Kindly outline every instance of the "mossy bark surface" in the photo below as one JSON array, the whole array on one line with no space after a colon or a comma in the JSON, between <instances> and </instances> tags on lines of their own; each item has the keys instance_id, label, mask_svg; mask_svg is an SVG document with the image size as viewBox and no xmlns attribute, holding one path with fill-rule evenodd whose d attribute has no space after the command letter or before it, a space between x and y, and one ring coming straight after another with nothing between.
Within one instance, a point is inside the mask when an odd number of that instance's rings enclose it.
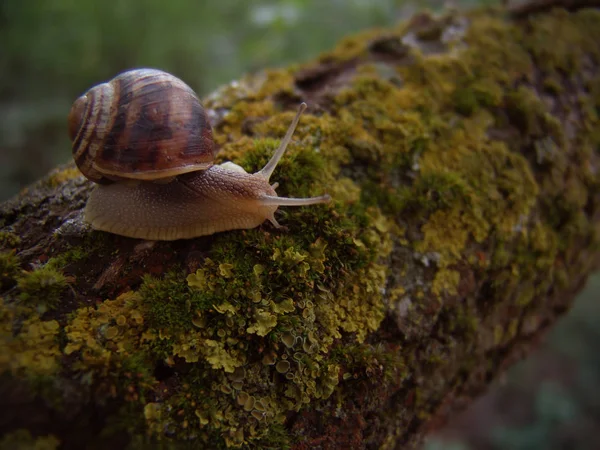
<instances>
[{"instance_id":1,"label":"mossy bark surface","mask_svg":"<svg viewBox=\"0 0 600 450\"><path fill-rule=\"evenodd\" d=\"M492 9L434 17L424 13L391 29L372 30L343 40L335 49L306 64L262 73L228 85L205 100L222 160L232 160L251 172L263 166L283 135L298 102L309 103L290 149L273 175L280 195L305 196L331 193L333 203L302 208L280 208L276 216L286 230L276 230L266 222L259 228L173 242L149 242L93 231L82 221L82 210L93 186L71 165L59 168L0 207L0 380L0 448L173 448L415 448L426 433L485 389L494 378L530 350L545 330L567 309L599 261L600 188L600 12L593 9L540 11L537 15L515 18L505 11Z\"/></svg>"}]
</instances>

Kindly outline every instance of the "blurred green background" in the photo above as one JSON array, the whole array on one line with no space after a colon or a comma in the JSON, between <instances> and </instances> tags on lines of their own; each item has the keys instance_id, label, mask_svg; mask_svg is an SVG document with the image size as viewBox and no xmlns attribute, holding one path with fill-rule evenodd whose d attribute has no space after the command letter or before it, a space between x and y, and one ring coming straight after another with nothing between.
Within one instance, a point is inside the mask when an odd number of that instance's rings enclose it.
<instances>
[{"instance_id":1,"label":"blurred green background","mask_svg":"<svg viewBox=\"0 0 600 450\"><path fill-rule=\"evenodd\" d=\"M74 99L88 88L128 68L143 66L157 67L174 73L193 87L200 96L205 96L220 85L262 68L306 61L331 47L343 36L369 27L393 25L422 7L437 10L450 3L461 7L497 3L492 0L454 1L434 0L415 2L399 0L286 0L282 1L170 0L107 0L100 2L77 0L0 0L0 201L5 200L58 164L70 160L70 147L66 131L66 116ZM600 279L597 275L567 317L556 327L536 354L510 371L501 383L427 443L428 450L573 449L600 449L600 357L596 347L600 341L600 328L596 324L600 311L597 299L600 294Z\"/></svg>"}]
</instances>

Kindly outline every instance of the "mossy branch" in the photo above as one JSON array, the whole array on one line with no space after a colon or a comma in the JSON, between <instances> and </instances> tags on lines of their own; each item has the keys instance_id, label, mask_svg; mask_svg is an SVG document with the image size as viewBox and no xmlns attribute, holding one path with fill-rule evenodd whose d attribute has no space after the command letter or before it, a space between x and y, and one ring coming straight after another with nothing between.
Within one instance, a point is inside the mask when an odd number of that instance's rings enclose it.
<instances>
[{"instance_id":1,"label":"mossy branch","mask_svg":"<svg viewBox=\"0 0 600 450\"><path fill-rule=\"evenodd\" d=\"M82 222L82 209L93 186L71 165L63 166L0 207L0 305L2 438L0 448L14 448L27 442L40 448L228 448L413 448L454 409L480 393L500 373L527 352L540 335L564 313L599 262L600 167L600 13L594 9L544 11L517 22L504 10L487 9L438 17L421 14L395 28L369 31L342 41L334 50L305 65L260 73L224 87L204 101L212 119L221 159L230 159L252 172L263 166L283 135L297 105L304 100L309 105L288 152L273 175L281 195L308 196L329 191L333 203L277 212L285 231L269 226L177 242L147 242L93 231Z\"/></svg>"}]
</instances>

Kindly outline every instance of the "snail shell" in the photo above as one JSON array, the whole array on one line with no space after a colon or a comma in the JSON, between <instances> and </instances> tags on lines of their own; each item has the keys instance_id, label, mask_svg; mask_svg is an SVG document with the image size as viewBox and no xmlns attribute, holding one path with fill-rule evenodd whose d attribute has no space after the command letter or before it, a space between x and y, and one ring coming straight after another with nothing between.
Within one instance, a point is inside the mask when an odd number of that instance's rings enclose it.
<instances>
[{"instance_id":1,"label":"snail shell","mask_svg":"<svg viewBox=\"0 0 600 450\"><path fill-rule=\"evenodd\" d=\"M75 101L68 116L68 131L73 144L72 150L75 162L85 176L96 183L105 184L121 180L150 180L165 179L186 173L206 169L212 165L217 150L213 144L212 130L200 101L192 89L177 77L159 70L143 68L123 72L108 82L95 86Z\"/></svg>"}]
</instances>

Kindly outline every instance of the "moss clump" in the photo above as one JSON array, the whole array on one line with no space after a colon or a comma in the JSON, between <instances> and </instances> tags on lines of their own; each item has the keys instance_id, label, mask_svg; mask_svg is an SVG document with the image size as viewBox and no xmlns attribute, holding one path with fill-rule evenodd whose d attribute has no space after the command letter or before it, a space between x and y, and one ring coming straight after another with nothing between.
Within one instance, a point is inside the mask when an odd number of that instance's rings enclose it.
<instances>
[{"instance_id":1,"label":"moss clump","mask_svg":"<svg viewBox=\"0 0 600 450\"><path fill-rule=\"evenodd\" d=\"M80 262L84 260L88 257L89 252L82 246L75 246L48 260L47 265L49 267L58 270L63 270L67 265L75 263Z\"/></svg>"},{"instance_id":2,"label":"moss clump","mask_svg":"<svg viewBox=\"0 0 600 450\"><path fill-rule=\"evenodd\" d=\"M10 249L19 246L21 241L20 237L13 233L6 231L0 231L0 247L3 248Z\"/></svg>"},{"instance_id":3,"label":"moss clump","mask_svg":"<svg viewBox=\"0 0 600 450\"><path fill-rule=\"evenodd\" d=\"M592 58L597 61L600 56L597 39L598 35L597 30L598 11L592 9L578 13L573 18L567 11L557 8L552 12L539 17L522 44L531 53L536 65L545 73L559 73L572 75L586 69L585 62ZM561 36L560 40L554 37Z\"/></svg>"},{"instance_id":4,"label":"moss clump","mask_svg":"<svg viewBox=\"0 0 600 450\"><path fill-rule=\"evenodd\" d=\"M294 89L294 75L292 70L283 68L284 69L278 69L265 71L259 78L262 83L261 87L254 95L256 98L261 99L267 98L273 95L293 95Z\"/></svg>"},{"instance_id":5,"label":"moss clump","mask_svg":"<svg viewBox=\"0 0 600 450\"><path fill-rule=\"evenodd\" d=\"M550 138L560 146L564 145L564 138L560 121L549 113L546 107L539 97L538 94L529 88L522 86L516 90L508 94L506 100L506 110L511 122L519 128L521 132L531 138L535 138L541 136Z\"/></svg>"},{"instance_id":6,"label":"moss clump","mask_svg":"<svg viewBox=\"0 0 600 450\"><path fill-rule=\"evenodd\" d=\"M401 382L406 373L407 375L405 364L400 354L394 349L387 348L381 344L374 345L366 343L357 343L351 345L334 347L331 353L331 360L341 365L342 377L343 380L365 380L373 382L375 384L381 383L381 379L395 383Z\"/></svg>"},{"instance_id":7,"label":"moss clump","mask_svg":"<svg viewBox=\"0 0 600 450\"><path fill-rule=\"evenodd\" d=\"M436 211L443 210L459 205L467 206L470 201L471 190L463 177L461 177L459 173L448 170L440 172L439 171L424 173L416 179L413 185L400 188L398 197L401 211L418 216L425 214L430 214Z\"/></svg>"},{"instance_id":8,"label":"moss clump","mask_svg":"<svg viewBox=\"0 0 600 450\"><path fill-rule=\"evenodd\" d=\"M324 158L313 150L310 145L297 146L291 143L285 157L279 164L274 175L280 186L277 190L280 196L288 196L301 197L316 194L316 190L312 185L327 178ZM272 139L265 139L254 144L237 163L251 173L260 170L268 161L278 146L280 141ZM269 121L259 127L265 130L270 129Z\"/></svg>"},{"instance_id":9,"label":"moss clump","mask_svg":"<svg viewBox=\"0 0 600 450\"><path fill-rule=\"evenodd\" d=\"M210 296L198 291L193 291L187 286L184 275L176 271L172 271L161 278L145 275L138 292L141 297L141 304L145 319L150 327L155 330L169 330L173 332L189 331L194 328L194 318L198 321L200 316L195 314L213 306Z\"/></svg>"},{"instance_id":10,"label":"moss clump","mask_svg":"<svg viewBox=\"0 0 600 450\"><path fill-rule=\"evenodd\" d=\"M446 152L441 148L424 156L421 161L422 173L453 171L457 175L462 178L465 195L458 199L450 210L439 210L432 214L428 223L423 226L424 240L415 244L419 252L441 252L443 265L451 264L460 257L467 241L471 236L480 243L492 232L509 237L518 233L522 222L533 206L539 189L526 160L522 156L509 152L502 143L484 141L475 143L467 138L466 129L459 129L449 135L452 152ZM470 129L468 135L472 136L479 131Z\"/></svg>"},{"instance_id":11,"label":"moss clump","mask_svg":"<svg viewBox=\"0 0 600 450\"><path fill-rule=\"evenodd\" d=\"M465 69L455 73L456 77L450 77L464 85L466 80L476 80L481 86L485 85L488 92L500 92L512 87L515 80L529 81L533 79L534 63L531 59L530 53L523 44L525 41L523 28L515 24L508 23L500 17L483 13L474 13L461 43L466 45L460 53L459 61L455 62L454 67ZM407 68L413 74L419 67Z\"/></svg>"},{"instance_id":12,"label":"moss clump","mask_svg":"<svg viewBox=\"0 0 600 450\"><path fill-rule=\"evenodd\" d=\"M502 101L502 91L499 86L484 80L468 79L458 86L451 95L451 101L456 111L460 114L466 116L471 116L482 108L489 108L499 106Z\"/></svg>"},{"instance_id":13,"label":"moss clump","mask_svg":"<svg viewBox=\"0 0 600 450\"><path fill-rule=\"evenodd\" d=\"M61 272L47 264L30 272L25 271L17 278L17 285L20 292L19 298L24 302L29 304L51 309L57 306L60 301L65 290L69 286L70 279Z\"/></svg>"},{"instance_id":14,"label":"moss clump","mask_svg":"<svg viewBox=\"0 0 600 450\"><path fill-rule=\"evenodd\" d=\"M21 271L18 257L16 255L14 250L9 252L0 252L0 290L4 290L10 287L16 283L16 278Z\"/></svg>"}]
</instances>

